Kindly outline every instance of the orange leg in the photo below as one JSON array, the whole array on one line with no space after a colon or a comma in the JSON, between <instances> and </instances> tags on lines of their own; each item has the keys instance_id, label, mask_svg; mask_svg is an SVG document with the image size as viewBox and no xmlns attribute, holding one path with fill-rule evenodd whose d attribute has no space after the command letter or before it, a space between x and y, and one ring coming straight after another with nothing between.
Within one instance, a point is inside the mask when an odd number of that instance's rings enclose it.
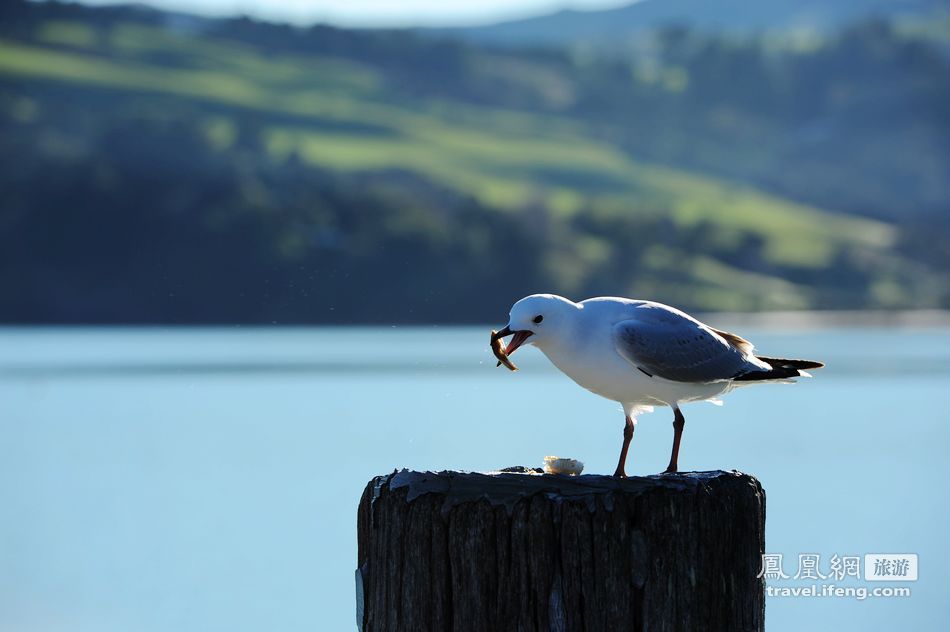
<instances>
[{"instance_id":1,"label":"orange leg","mask_svg":"<svg viewBox=\"0 0 950 632\"><path fill-rule=\"evenodd\" d=\"M674 437L672 451L670 461L665 473L676 473L678 470L678 454L683 430L685 423L685 419L682 413L678 407L674 407L674 420L673 424L674 432Z\"/></svg>"},{"instance_id":2,"label":"orange leg","mask_svg":"<svg viewBox=\"0 0 950 632\"><path fill-rule=\"evenodd\" d=\"M629 447L634 433L635 423L631 416L626 416L625 420L625 424L623 432L623 443L617 467L614 474L615 477L626 478L625 468L625 464Z\"/></svg>"}]
</instances>

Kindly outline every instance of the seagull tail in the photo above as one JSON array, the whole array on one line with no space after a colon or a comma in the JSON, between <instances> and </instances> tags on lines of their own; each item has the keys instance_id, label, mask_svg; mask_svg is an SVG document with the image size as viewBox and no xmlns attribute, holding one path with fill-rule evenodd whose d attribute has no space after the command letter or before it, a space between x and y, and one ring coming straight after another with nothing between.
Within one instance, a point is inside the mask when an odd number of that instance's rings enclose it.
<instances>
[{"instance_id":1,"label":"seagull tail","mask_svg":"<svg viewBox=\"0 0 950 632\"><path fill-rule=\"evenodd\" d=\"M781 380L797 377L811 377L804 369L815 369L824 367L823 362L795 359L785 359L757 356L757 358L769 365L772 369L747 372L732 378L737 381L748 381Z\"/></svg>"}]
</instances>

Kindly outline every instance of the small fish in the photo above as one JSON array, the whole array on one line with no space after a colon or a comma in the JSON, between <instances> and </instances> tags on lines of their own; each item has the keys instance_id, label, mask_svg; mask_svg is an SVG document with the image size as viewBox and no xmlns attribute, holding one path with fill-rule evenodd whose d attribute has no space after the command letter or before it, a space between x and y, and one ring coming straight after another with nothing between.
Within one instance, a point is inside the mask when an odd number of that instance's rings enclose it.
<instances>
[{"instance_id":1,"label":"small fish","mask_svg":"<svg viewBox=\"0 0 950 632\"><path fill-rule=\"evenodd\" d=\"M498 331L492 330L490 339L491 347L494 355L498 361L496 367L504 364L510 371L518 371L517 367L511 362L506 353L505 347L502 338L498 336Z\"/></svg>"}]
</instances>

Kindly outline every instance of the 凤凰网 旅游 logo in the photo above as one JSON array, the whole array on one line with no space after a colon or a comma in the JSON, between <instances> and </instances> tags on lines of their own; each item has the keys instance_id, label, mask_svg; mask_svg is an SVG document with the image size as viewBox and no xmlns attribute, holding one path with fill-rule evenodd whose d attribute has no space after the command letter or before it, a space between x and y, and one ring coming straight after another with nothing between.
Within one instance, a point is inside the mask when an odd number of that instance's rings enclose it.
<instances>
[{"instance_id":1,"label":"\u51e4\u51f0\u7f51 \u65c5\u6e38 logo","mask_svg":"<svg viewBox=\"0 0 950 632\"><path fill-rule=\"evenodd\" d=\"M766 593L767 597L843 597L864 600L870 598L905 598L911 596L911 587L886 584L890 583L918 581L918 555L914 553L834 554L827 557L817 553L803 553L797 555L797 565L780 553L764 553L762 557L760 570L757 576L767 582Z\"/></svg>"}]
</instances>

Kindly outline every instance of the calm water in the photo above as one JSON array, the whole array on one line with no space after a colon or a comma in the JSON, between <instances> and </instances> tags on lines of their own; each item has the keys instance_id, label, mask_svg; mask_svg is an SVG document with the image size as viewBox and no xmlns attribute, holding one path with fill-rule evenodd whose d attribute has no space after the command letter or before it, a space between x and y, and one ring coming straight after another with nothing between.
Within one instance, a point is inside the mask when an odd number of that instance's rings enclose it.
<instances>
[{"instance_id":1,"label":"calm water","mask_svg":"<svg viewBox=\"0 0 950 632\"><path fill-rule=\"evenodd\" d=\"M33 632L348 630L354 628L355 511L365 481L395 468L483 470L516 464L537 465L546 453L581 458L594 473L613 471L623 422L619 406L583 391L551 368L534 348L518 352L519 373L496 370L485 343L487 329L428 329L0 330L0 629ZM950 419L945 396L950 376L950 330L892 331L863 329L781 333L744 330L765 354L822 358L830 367L796 386L754 386L732 394L723 408L697 403L685 409L687 422L680 462L684 469L740 469L759 476L768 494L767 550L785 554L787 572L795 573L798 553L841 554L912 552L920 555L920 578L906 599L769 599L768 630L943 630L950 612L945 588L950 559L947 537ZM672 433L668 408L640 419L627 472L656 473L665 467Z\"/></svg>"}]
</instances>

